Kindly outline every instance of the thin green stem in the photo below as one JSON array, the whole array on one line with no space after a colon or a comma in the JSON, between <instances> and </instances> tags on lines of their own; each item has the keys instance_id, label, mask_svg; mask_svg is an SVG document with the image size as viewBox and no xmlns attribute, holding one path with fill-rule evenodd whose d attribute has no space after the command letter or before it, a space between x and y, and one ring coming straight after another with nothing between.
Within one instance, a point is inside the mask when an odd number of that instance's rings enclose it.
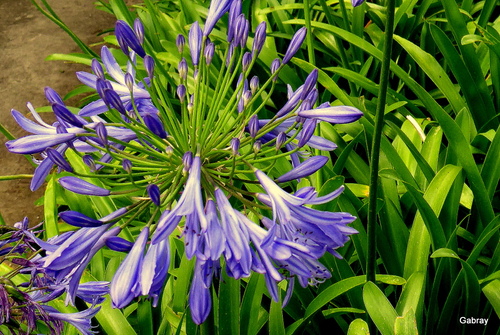
<instances>
[{"instance_id":1,"label":"thin green stem","mask_svg":"<svg viewBox=\"0 0 500 335\"><path fill-rule=\"evenodd\" d=\"M377 199L378 179L379 165L380 147L384 118L385 107L389 82L389 74L392 48L395 5L395 0L387 0L387 18L385 30L383 55L381 70L379 92L375 118L375 122L371 153L370 172L370 188L369 201L368 224L367 229L368 239L366 273L368 281L375 282L376 266L376 241L377 207Z\"/></svg>"}]
</instances>

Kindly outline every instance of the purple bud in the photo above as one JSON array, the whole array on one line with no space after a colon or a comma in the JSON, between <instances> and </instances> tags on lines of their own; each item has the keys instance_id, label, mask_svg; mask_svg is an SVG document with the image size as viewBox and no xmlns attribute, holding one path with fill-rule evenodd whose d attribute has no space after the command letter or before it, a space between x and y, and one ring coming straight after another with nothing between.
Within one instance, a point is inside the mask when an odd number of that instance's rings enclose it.
<instances>
[{"instance_id":1,"label":"purple bud","mask_svg":"<svg viewBox=\"0 0 500 335\"><path fill-rule=\"evenodd\" d=\"M227 49L226 63L226 67L229 67L231 63L232 58L234 54L234 45L232 44L230 44L228 50ZM231 73L233 69L230 69Z\"/></svg>"},{"instance_id":2,"label":"purple bud","mask_svg":"<svg viewBox=\"0 0 500 335\"><path fill-rule=\"evenodd\" d=\"M279 117L283 116L291 112L298 104L303 90L303 86L300 86L292 95L281 109L277 112L276 116Z\"/></svg>"},{"instance_id":3,"label":"purple bud","mask_svg":"<svg viewBox=\"0 0 500 335\"><path fill-rule=\"evenodd\" d=\"M19 139L7 141L5 144L8 150L13 153L24 154L30 154L37 153L41 152L45 150L49 147L71 141L75 139L76 135L72 133L64 133L60 134L44 135L31 135L19 138Z\"/></svg>"},{"instance_id":4,"label":"purple bud","mask_svg":"<svg viewBox=\"0 0 500 335\"><path fill-rule=\"evenodd\" d=\"M120 97L114 90L110 89L105 89L104 92L105 101L113 108L115 109L122 114L126 116L127 112L123 103L120 98Z\"/></svg>"},{"instance_id":5,"label":"purple bud","mask_svg":"<svg viewBox=\"0 0 500 335\"><path fill-rule=\"evenodd\" d=\"M45 95L50 104L58 103L62 105L64 105L64 103L62 99L58 93L51 88L49 87L45 87Z\"/></svg>"},{"instance_id":6,"label":"purple bud","mask_svg":"<svg viewBox=\"0 0 500 335\"><path fill-rule=\"evenodd\" d=\"M262 142L259 140L258 140L254 142L253 147L254 154L256 154L261 150Z\"/></svg>"},{"instance_id":7,"label":"purple bud","mask_svg":"<svg viewBox=\"0 0 500 335\"><path fill-rule=\"evenodd\" d=\"M307 77L304 83L302 92L300 98L300 100L305 100L306 97L313 88L315 88L317 82L318 76L318 69L315 68Z\"/></svg>"},{"instance_id":8,"label":"purple bud","mask_svg":"<svg viewBox=\"0 0 500 335\"><path fill-rule=\"evenodd\" d=\"M69 224L78 227L98 227L103 225L103 222L89 217L81 213L74 211L66 211L59 213L59 217L64 221Z\"/></svg>"},{"instance_id":9,"label":"purple bud","mask_svg":"<svg viewBox=\"0 0 500 335\"><path fill-rule=\"evenodd\" d=\"M346 106L335 106L331 107L323 108L301 111L297 113L299 116L307 118L315 118L319 120L331 123L340 124L353 122L359 119L363 114L361 111L354 107Z\"/></svg>"},{"instance_id":10,"label":"purple bud","mask_svg":"<svg viewBox=\"0 0 500 335\"><path fill-rule=\"evenodd\" d=\"M122 167L124 170L125 171L130 174L131 172L132 174L132 164L130 160L128 159L123 159L122 162Z\"/></svg>"},{"instance_id":11,"label":"purple bud","mask_svg":"<svg viewBox=\"0 0 500 335\"><path fill-rule=\"evenodd\" d=\"M92 70L96 76L102 79L104 79L105 78L103 69L101 64L98 60L94 58L92 61L91 66Z\"/></svg>"},{"instance_id":12,"label":"purple bud","mask_svg":"<svg viewBox=\"0 0 500 335\"><path fill-rule=\"evenodd\" d=\"M188 70L188 66L185 58L182 58L178 65L178 70L180 78L184 81L187 79Z\"/></svg>"},{"instance_id":13,"label":"purple bud","mask_svg":"<svg viewBox=\"0 0 500 335\"><path fill-rule=\"evenodd\" d=\"M298 147L303 147L311 138L316 128L317 120L315 119L306 119L303 125L303 129L300 133L300 138L298 142Z\"/></svg>"},{"instance_id":14,"label":"purple bud","mask_svg":"<svg viewBox=\"0 0 500 335\"><path fill-rule=\"evenodd\" d=\"M107 130L105 126L102 122L98 122L95 127L94 130L95 130L98 137L104 146L107 146L108 144L108 135Z\"/></svg>"},{"instance_id":15,"label":"purple bud","mask_svg":"<svg viewBox=\"0 0 500 335\"><path fill-rule=\"evenodd\" d=\"M236 156L238 153L240 145L240 139L238 138L232 138L231 141L231 145L230 145L232 152L233 156Z\"/></svg>"},{"instance_id":16,"label":"purple bud","mask_svg":"<svg viewBox=\"0 0 500 335\"><path fill-rule=\"evenodd\" d=\"M186 172L190 170L193 160L193 156L192 152L188 151L183 156L183 164L184 166L183 171Z\"/></svg>"},{"instance_id":17,"label":"purple bud","mask_svg":"<svg viewBox=\"0 0 500 335\"><path fill-rule=\"evenodd\" d=\"M242 97L238 100L238 105L237 107L238 113L244 112L243 111L245 107L243 97Z\"/></svg>"},{"instance_id":18,"label":"purple bud","mask_svg":"<svg viewBox=\"0 0 500 335\"><path fill-rule=\"evenodd\" d=\"M76 177L69 176L67 177L63 177L59 179L59 182L63 188L78 194L100 196L106 196L110 195L110 191L92 184Z\"/></svg>"},{"instance_id":19,"label":"purple bud","mask_svg":"<svg viewBox=\"0 0 500 335\"><path fill-rule=\"evenodd\" d=\"M185 85L181 84L177 87L177 94L179 98L181 103L184 103L185 98L186 94L186 89Z\"/></svg>"},{"instance_id":20,"label":"purple bud","mask_svg":"<svg viewBox=\"0 0 500 335\"><path fill-rule=\"evenodd\" d=\"M273 75L277 72L281 65L281 62L279 58L277 58L272 61L270 69L271 69L271 74ZM273 81L276 81L277 79L277 75L273 77Z\"/></svg>"},{"instance_id":21,"label":"purple bud","mask_svg":"<svg viewBox=\"0 0 500 335\"><path fill-rule=\"evenodd\" d=\"M243 98L243 103L244 107L248 107L247 106L252 97L252 92L250 90L246 90L243 94L242 100Z\"/></svg>"},{"instance_id":22,"label":"purple bud","mask_svg":"<svg viewBox=\"0 0 500 335\"><path fill-rule=\"evenodd\" d=\"M234 38L235 32L235 27L236 21L238 17L241 13L241 1L239 0L235 0L237 1L233 1L230 7L229 13L228 26L227 40L228 42L232 42Z\"/></svg>"},{"instance_id":23,"label":"purple bud","mask_svg":"<svg viewBox=\"0 0 500 335\"><path fill-rule=\"evenodd\" d=\"M245 72L247 71L251 63L252 59L252 55L250 52L246 52L243 56L242 61L242 71Z\"/></svg>"},{"instance_id":24,"label":"purple bud","mask_svg":"<svg viewBox=\"0 0 500 335\"><path fill-rule=\"evenodd\" d=\"M46 152L49 159L55 164L59 167L66 171L70 172L74 171L72 167L66 159L56 150L52 148L47 148Z\"/></svg>"},{"instance_id":25,"label":"purple bud","mask_svg":"<svg viewBox=\"0 0 500 335\"><path fill-rule=\"evenodd\" d=\"M189 39L188 39L190 50L191 57L193 65L196 66L199 64L200 53L201 49L202 41L202 32L197 21L192 24L192 25L189 32Z\"/></svg>"},{"instance_id":26,"label":"purple bud","mask_svg":"<svg viewBox=\"0 0 500 335\"><path fill-rule=\"evenodd\" d=\"M285 182L304 177L308 176L319 170L321 168L328 162L328 157L322 156L313 156L297 166L293 169L276 179L277 182Z\"/></svg>"},{"instance_id":27,"label":"purple bud","mask_svg":"<svg viewBox=\"0 0 500 335\"><path fill-rule=\"evenodd\" d=\"M255 59L258 55L261 51L264 45L266 38L266 21L262 21L257 27L252 47L252 55Z\"/></svg>"},{"instance_id":28,"label":"purple bud","mask_svg":"<svg viewBox=\"0 0 500 335\"><path fill-rule=\"evenodd\" d=\"M107 104L109 104L110 103L106 101L105 93L105 90L108 89L112 90L112 87L109 81L104 79L98 78L97 77L96 84L96 90L102 100Z\"/></svg>"},{"instance_id":29,"label":"purple bud","mask_svg":"<svg viewBox=\"0 0 500 335\"><path fill-rule=\"evenodd\" d=\"M125 22L121 20L117 20L115 27L115 32L117 40L123 52L127 55L129 54L128 50L129 48L141 57L144 57L146 54L137 36L130 26Z\"/></svg>"},{"instance_id":30,"label":"purple bud","mask_svg":"<svg viewBox=\"0 0 500 335\"><path fill-rule=\"evenodd\" d=\"M288 48L283 59L283 64L287 64L290 60L300 48L306 36L307 32L307 31L306 27L302 27L295 33L291 40Z\"/></svg>"},{"instance_id":31,"label":"purple bud","mask_svg":"<svg viewBox=\"0 0 500 335\"><path fill-rule=\"evenodd\" d=\"M250 81L250 89L253 95L254 94L257 92L257 91L259 87L259 78L257 76L253 76Z\"/></svg>"},{"instance_id":32,"label":"purple bud","mask_svg":"<svg viewBox=\"0 0 500 335\"><path fill-rule=\"evenodd\" d=\"M259 122L258 117L257 115L253 115L250 119L248 123L248 129L251 137L254 138L255 138L257 133L259 129Z\"/></svg>"},{"instance_id":33,"label":"purple bud","mask_svg":"<svg viewBox=\"0 0 500 335\"><path fill-rule=\"evenodd\" d=\"M245 18L244 14L240 14L237 19L236 21L235 28L235 34L233 42L233 44L238 45L240 45L240 47L245 47L249 32L249 23L247 19Z\"/></svg>"},{"instance_id":34,"label":"purple bud","mask_svg":"<svg viewBox=\"0 0 500 335\"><path fill-rule=\"evenodd\" d=\"M127 252L127 253L132 249L133 243L122 238L117 236L112 236L108 238L107 238L105 242L106 246L112 250L122 252Z\"/></svg>"},{"instance_id":35,"label":"purple bud","mask_svg":"<svg viewBox=\"0 0 500 335\"><path fill-rule=\"evenodd\" d=\"M78 127L83 127L84 123L86 123L82 118L72 113L63 104L57 103L53 103L52 105L52 109L57 118L61 121L69 123L71 125Z\"/></svg>"},{"instance_id":36,"label":"purple bud","mask_svg":"<svg viewBox=\"0 0 500 335\"><path fill-rule=\"evenodd\" d=\"M285 133L284 132L280 132L276 138L276 149L279 150L283 145L286 141L287 137Z\"/></svg>"},{"instance_id":37,"label":"purple bud","mask_svg":"<svg viewBox=\"0 0 500 335\"><path fill-rule=\"evenodd\" d=\"M185 37L181 34L179 34L176 39L176 45L179 52L181 55L183 52L183 51L185 43Z\"/></svg>"},{"instance_id":38,"label":"purple bud","mask_svg":"<svg viewBox=\"0 0 500 335\"><path fill-rule=\"evenodd\" d=\"M165 153L169 158L173 155L174 151L172 147L171 146L167 146L165 149Z\"/></svg>"},{"instance_id":39,"label":"purple bud","mask_svg":"<svg viewBox=\"0 0 500 335\"><path fill-rule=\"evenodd\" d=\"M130 93L132 93L135 82L134 78L132 74L127 72L124 77L125 83Z\"/></svg>"},{"instance_id":40,"label":"purple bud","mask_svg":"<svg viewBox=\"0 0 500 335\"><path fill-rule=\"evenodd\" d=\"M154 74L154 67L155 65L154 60L150 55L146 55L144 58L144 65L148 75L149 79L151 79L152 81Z\"/></svg>"},{"instance_id":41,"label":"purple bud","mask_svg":"<svg viewBox=\"0 0 500 335\"><path fill-rule=\"evenodd\" d=\"M143 119L145 124L148 128L152 132L159 137L163 139L167 137L164 127L160 119L157 115L150 113L146 113L143 115Z\"/></svg>"},{"instance_id":42,"label":"purple bud","mask_svg":"<svg viewBox=\"0 0 500 335\"><path fill-rule=\"evenodd\" d=\"M149 184L147 187L147 192L152 201L155 205L160 206L161 204L161 200L160 196L161 196L159 187L155 184Z\"/></svg>"},{"instance_id":43,"label":"purple bud","mask_svg":"<svg viewBox=\"0 0 500 335\"><path fill-rule=\"evenodd\" d=\"M318 90L315 88L314 88L309 92L304 100L309 101L311 104L311 106L315 104L318 98Z\"/></svg>"},{"instance_id":44,"label":"purple bud","mask_svg":"<svg viewBox=\"0 0 500 335\"><path fill-rule=\"evenodd\" d=\"M209 65L211 64L215 49L215 48L214 44L210 42L209 44L208 42L205 48L205 54L206 64Z\"/></svg>"},{"instance_id":45,"label":"purple bud","mask_svg":"<svg viewBox=\"0 0 500 335\"><path fill-rule=\"evenodd\" d=\"M89 167L91 171L96 171L96 166L95 161L93 157L87 154L82 157L83 162Z\"/></svg>"},{"instance_id":46,"label":"purple bud","mask_svg":"<svg viewBox=\"0 0 500 335\"><path fill-rule=\"evenodd\" d=\"M140 44L143 44L144 42L144 27L140 19L138 18L136 18L134 22L134 31L138 39Z\"/></svg>"},{"instance_id":47,"label":"purple bud","mask_svg":"<svg viewBox=\"0 0 500 335\"><path fill-rule=\"evenodd\" d=\"M363 0L351 0L352 6L355 7L359 6L360 5L365 1Z\"/></svg>"},{"instance_id":48,"label":"purple bud","mask_svg":"<svg viewBox=\"0 0 500 335\"><path fill-rule=\"evenodd\" d=\"M215 0L211 2L205 23L204 32L203 31L204 36L208 36L212 30L216 23L229 9L232 0Z\"/></svg>"}]
</instances>

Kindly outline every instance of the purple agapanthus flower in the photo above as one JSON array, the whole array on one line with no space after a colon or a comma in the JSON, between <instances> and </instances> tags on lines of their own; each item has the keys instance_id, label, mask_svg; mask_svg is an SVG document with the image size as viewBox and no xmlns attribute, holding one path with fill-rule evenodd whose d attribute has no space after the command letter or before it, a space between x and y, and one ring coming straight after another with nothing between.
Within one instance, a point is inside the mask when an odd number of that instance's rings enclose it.
<instances>
[{"instance_id":1,"label":"purple agapanthus flower","mask_svg":"<svg viewBox=\"0 0 500 335\"><path fill-rule=\"evenodd\" d=\"M47 313L50 318L66 322L74 326L81 334L86 335L91 335L96 333L90 329L92 329L91 320L99 311L101 307L93 308L89 308L83 311L72 313L62 313L58 311L54 308L50 306L42 306Z\"/></svg>"},{"instance_id":2,"label":"purple agapanthus flower","mask_svg":"<svg viewBox=\"0 0 500 335\"><path fill-rule=\"evenodd\" d=\"M81 82L95 90L98 98L75 114L53 90L45 90L58 122L48 126L32 111L37 122L30 121L18 112L12 112L19 124L34 135L8 142L8 149L21 153L36 153L42 156L34 186L39 187L49 172L56 166L66 174L57 179L66 192L76 193L80 197L102 196L120 208L109 213L81 213L72 208L59 214L62 220L78 228L45 241L32 238L46 253L31 260L34 271L43 270L48 279L44 279L48 289L39 299L47 299L66 294L66 303L73 303L76 296L97 303L108 290L114 308L124 308L139 296L147 296L156 306L172 266L176 266L179 257L193 259L194 266L189 295L189 304L193 321L200 325L210 316L212 301L212 282L222 271L234 279L247 278L254 272L263 274L270 296L279 301L281 281L288 281L284 304L290 298L296 281L302 286L319 284L332 276L329 271L319 260L326 252L341 257L339 250L356 231L348 225L356 219L348 213L316 210L310 206L328 202L341 195L343 188L322 196L311 186L297 189L297 182L310 176L328 163L329 157L312 153L313 149L328 151L336 149L336 144L321 136L318 126L323 122L336 123L354 122L362 116L362 111L350 106L332 106L318 101L323 91L318 85L318 70L311 71L296 89L288 85L288 95L275 100L280 72L300 49L307 33L306 28L300 28L293 36L282 60L278 57L270 65L271 79L259 78L265 71L254 71L259 55L266 51L266 23L261 23L253 31L249 20L242 12L241 1L216 0L210 6L205 24L194 22L187 31L187 37L176 37L176 46L180 54L178 66L165 65L157 55L148 54L148 32L137 19L132 28L122 20L115 27L120 49L101 48L101 59L92 61L92 73L82 72L76 74ZM104 282L80 283L83 273L94 255L103 248L127 253L109 285ZM210 36L216 24L229 11L227 40ZM87 321L92 312L58 319L74 323L88 332ZM85 165L77 164L67 151L75 151ZM184 248L170 248L175 239L183 240ZM184 57L186 40L189 48L190 60ZM125 57L115 56L121 50Z\"/></svg>"}]
</instances>

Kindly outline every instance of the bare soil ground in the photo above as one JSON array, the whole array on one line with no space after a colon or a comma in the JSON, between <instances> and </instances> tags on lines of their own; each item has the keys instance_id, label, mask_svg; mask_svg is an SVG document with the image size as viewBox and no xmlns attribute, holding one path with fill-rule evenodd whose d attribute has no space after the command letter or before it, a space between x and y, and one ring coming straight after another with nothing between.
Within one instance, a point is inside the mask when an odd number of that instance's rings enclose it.
<instances>
[{"instance_id":1,"label":"bare soil ground","mask_svg":"<svg viewBox=\"0 0 500 335\"><path fill-rule=\"evenodd\" d=\"M52 22L41 14L29 0L0 0L0 122L17 137L24 134L11 117L10 110L15 109L27 114L26 102L31 102L36 108L47 105L43 92L45 86L50 86L63 96L80 83L73 73L86 68L76 64L44 60L49 54L79 52L78 48L68 35ZM87 44L103 41L99 34L113 27L115 20L113 16L96 9L92 0L47 0L62 20ZM30 179L8 181L0 181L0 213L9 225L27 216L32 224L40 222L43 218L43 207L35 207L34 202L43 195L43 189L33 193L29 189ZM23 174L33 174L33 166L21 155L12 154L7 151L4 144L7 139L0 133L0 175ZM46 119L51 120L48 114ZM96 45L95 50L100 48Z\"/></svg>"}]
</instances>

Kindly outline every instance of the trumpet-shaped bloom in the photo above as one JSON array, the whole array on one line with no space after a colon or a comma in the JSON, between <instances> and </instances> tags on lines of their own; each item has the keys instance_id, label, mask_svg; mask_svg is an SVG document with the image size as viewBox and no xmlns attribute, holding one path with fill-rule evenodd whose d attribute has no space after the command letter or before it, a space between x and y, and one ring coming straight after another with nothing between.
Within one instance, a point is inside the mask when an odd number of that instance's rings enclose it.
<instances>
[{"instance_id":1,"label":"trumpet-shaped bloom","mask_svg":"<svg viewBox=\"0 0 500 335\"><path fill-rule=\"evenodd\" d=\"M110 291L113 307L120 308L127 306L140 292L140 287L138 286L140 282L140 273L144 258L144 252L149 233L149 228L145 226L142 230L134 245L125 259L116 272L111 282Z\"/></svg>"},{"instance_id":2,"label":"trumpet-shaped bloom","mask_svg":"<svg viewBox=\"0 0 500 335\"><path fill-rule=\"evenodd\" d=\"M70 323L72 325L83 335L91 335L96 333L90 329L92 329L91 320L99 311L101 307L92 307L87 309L83 311L72 313L62 313L50 306L43 306L49 317L58 320Z\"/></svg>"},{"instance_id":3,"label":"trumpet-shaped bloom","mask_svg":"<svg viewBox=\"0 0 500 335\"><path fill-rule=\"evenodd\" d=\"M331 123L339 124L346 123L350 123L355 121L359 119L363 114L361 111L354 107L346 106L334 106L332 107L321 108L310 110L306 110L298 112L298 116L306 118L315 118L319 120Z\"/></svg>"},{"instance_id":4,"label":"trumpet-shaped bloom","mask_svg":"<svg viewBox=\"0 0 500 335\"><path fill-rule=\"evenodd\" d=\"M201 173L201 162L199 156L195 156L189 170L189 175L183 193L172 211L165 211L160 218L158 222L157 227L152 239L153 244L157 243L166 238L170 235L177 225L182 217L196 212L196 220L192 223L194 226L188 229L196 229L199 227L200 230L205 231L208 224L203 208L203 202L202 198L200 177Z\"/></svg>"}]
</instances>

